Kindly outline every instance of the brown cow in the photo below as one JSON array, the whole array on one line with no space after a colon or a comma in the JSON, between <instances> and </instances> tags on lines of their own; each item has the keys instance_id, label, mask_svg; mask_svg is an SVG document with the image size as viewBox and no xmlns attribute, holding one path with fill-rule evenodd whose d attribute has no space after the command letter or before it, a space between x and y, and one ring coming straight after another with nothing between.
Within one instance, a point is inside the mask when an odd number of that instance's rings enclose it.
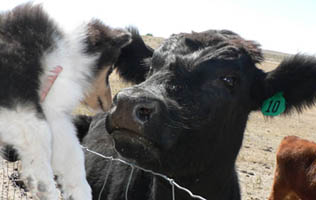
<instances>
[{"instance_id":1,"label":"brown cow","mask_svg":"<svg viewBox=\"0 0 316 200\"><path fill-rule=\"evenodd\" d=\"M296 199L309 200L316 200L316 143L306 140L300 138L295 136L286 136L282 141L279 147L276 158L276 168L272 190L269 200L282 200L286 198L292 200Z\"/></svg>"}]
</instances>

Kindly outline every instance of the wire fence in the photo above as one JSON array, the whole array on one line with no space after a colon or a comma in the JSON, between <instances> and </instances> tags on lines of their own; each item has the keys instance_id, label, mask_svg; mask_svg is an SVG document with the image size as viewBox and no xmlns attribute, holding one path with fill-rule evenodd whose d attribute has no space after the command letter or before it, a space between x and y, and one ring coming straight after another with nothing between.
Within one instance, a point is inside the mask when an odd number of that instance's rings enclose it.
<instances>
[{"instance_id":1,"label":"wire fence","mask_svg":"<svg viewBox=\"0 0 316 200\"><path fill-rule=\"evenodd\" d=\"M31 200L33 199L31 195L28 191L23 182L20 178L21 165L19 161L15 162L9 162L5 160L0 157L0 179L1 177L0 184L0 200ZM188 189L179 185L175 180L168 177L162 174L154 172L154 171L143 168L134 164L121 159L103 155L89 149L85 147L81 147L86 151L108 160L109 160L109 169L111 168L113 162L120 162L131 167L131 171L129 177L125 193L125 200L133 200L128 198L128 193L130 186L131 181L134 174L134 170L137 169L144 171L158 177L162 178L170 184L172 188L171 196L173 200L177 200L176 195L175 188L176 188L185 192L193 198L191 199L207 200L201 196L194 194ZM101 196L106 185L110 173L110 169L108 170L104 181L102 189L97 199L101 200Z\"/></svg>"},{"instance_id":2,"label":"wire fence","mask_svg":"<svg viewBox=\"0 0 316 200\"><path fill-rule=\"evenodd\" d=\"M191 196L193 198L191 199L207 200L201 196L193 194L190 190L186 188L181 186L177 183L176 184L175 180L168 177L162 174L154 172L154 171L146 169L118 158L116 158L109 156L105 156L101 154L91 150L85 147L82 147L83 149L87 151L103 158L106 159L110 160L110 165L111 165L113 161L117 161L127 165L131 167L131 169L132 169L130 174L128 183L127 184L127 188L125 192L125 200L128 200L128 196L127 195L132 177L133 175L134 169L138 169L152 174L152 175L160 177L164 179L168 182L169 182L172 188L172 200L176 200L175 191L175 187L185 192ZM109 174L107 174L105 178L103 186L105 186ZM101 190L100 195L101 197L102 191L102 190Z\"/></svg>"}]
</instances>

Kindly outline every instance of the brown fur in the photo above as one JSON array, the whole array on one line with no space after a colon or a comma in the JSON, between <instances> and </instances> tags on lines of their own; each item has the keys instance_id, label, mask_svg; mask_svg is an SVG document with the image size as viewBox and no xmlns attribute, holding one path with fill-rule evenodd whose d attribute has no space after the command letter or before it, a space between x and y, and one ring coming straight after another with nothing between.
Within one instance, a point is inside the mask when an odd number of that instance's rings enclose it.
<instances>
[{"instance_id":1,"label":"brown fur","mask_svg":"<svg viewBox=\"0 0 316 200\"><path fill-rule=\"evenodd\" d=\"M287 200L297 199L308 200L316 200L316 143L306 140L300 138L295 136L288 136L283 139L279 147L277 154L277 158L276 168L272 190L269 200L282 200L288 197Z\"/></svg>"},{"instance_id":2,"label":"brown fur","mask_svg":"<svg viewBox=\"0 0 316 200\"><path fill-rule=\"evenodd\" d=\"M109 84L107 84L105 80L109 70L110 70L110 66L104 69L98 76L93 85L92 91L88 94L86 96L84 100L84 104L91 108L96 112L101 111L108 111L112 103L111 89Z\"/></svg>"}]
</instances>

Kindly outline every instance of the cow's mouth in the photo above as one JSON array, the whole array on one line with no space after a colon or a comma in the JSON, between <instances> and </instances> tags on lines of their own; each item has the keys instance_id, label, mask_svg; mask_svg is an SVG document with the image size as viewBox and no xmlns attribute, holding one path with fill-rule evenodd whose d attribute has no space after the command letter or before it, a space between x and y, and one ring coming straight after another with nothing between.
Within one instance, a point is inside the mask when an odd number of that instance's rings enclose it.
<instances>
[{"instance_id":1,"label":"cow's mouth","mask_svg":"<svg viewBox=\"0 0 316 200\"><path fill-rule=\"evenodd\" d=\"M135 161L135 162L143 167L152 167L154 164L156 167L159 162L159 150L155 144L146 138L140 133L125 128L115 127L114 129L108 119L106 124L106 126L109 133L113 138L115 142L115 149L124 157Z\"/></svg>"}]
</instances>

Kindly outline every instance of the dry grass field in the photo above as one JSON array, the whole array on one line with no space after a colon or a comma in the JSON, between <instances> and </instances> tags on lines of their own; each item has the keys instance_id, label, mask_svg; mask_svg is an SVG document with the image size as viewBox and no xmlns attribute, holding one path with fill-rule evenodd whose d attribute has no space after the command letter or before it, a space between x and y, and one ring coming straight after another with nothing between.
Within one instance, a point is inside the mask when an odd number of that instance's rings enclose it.
<instances>
[{"instance_id":1,"label":"dry grass field","mask_svg":"<svg viewBox=\"0 0 316 200\"><path fill-rule=\"evenodd\" d=\"M255 112L250 115L249 121L245 132L245 136L242 148L237 161L237 167L240 177L240 183L242 190L243 200L256 200L267 199L270 193L273 180L275 165L275 155L279 144L283 137L289 135L295 135L309 140L316 141L316 107L315 107L300 114L295 113L290 116L279 116L272 118L267 118L262 116L261 112ZM264 62L260 67L265 70L269 71L275 67L278 63Z\"/></svg>"},{"instance_id":2,"label":"dry grass field","mask_svg":"<svg viewBox=\"0 0 316 200\"><path fill-rule=\"evenodd\" d=\"M250 115L248 124L245 133L243 145L237 161L237 169L239 173L240 183L242 191L242 200L263 200L268 198L271 189L273 178L275 163L275 154L282 137L289 135L296 135L311 140L316 141L316 107L299 114L294 114L290 116L279 116L272 118L266 118L259 112L255 112ZM267 54L265 51L266 61L258 67L259 67L266 71L269 71L276 67L284 55L280 54L273 56L273 52L269 51ZM122 82L114 72L110 79L113 95L122 88L130 86ZM144 36L145 42L154 48L155 48L161 43L162 39L148 36ZM83 107L81 107L76 111L80 113L93 114ZM0 179L0 189L5 189L1 183L4 184ZM6 170L0 170L0 178L2 177L1 172ZM0 192L0 199L1 197L1 190Z\"/></svg>"}]
</instances>

